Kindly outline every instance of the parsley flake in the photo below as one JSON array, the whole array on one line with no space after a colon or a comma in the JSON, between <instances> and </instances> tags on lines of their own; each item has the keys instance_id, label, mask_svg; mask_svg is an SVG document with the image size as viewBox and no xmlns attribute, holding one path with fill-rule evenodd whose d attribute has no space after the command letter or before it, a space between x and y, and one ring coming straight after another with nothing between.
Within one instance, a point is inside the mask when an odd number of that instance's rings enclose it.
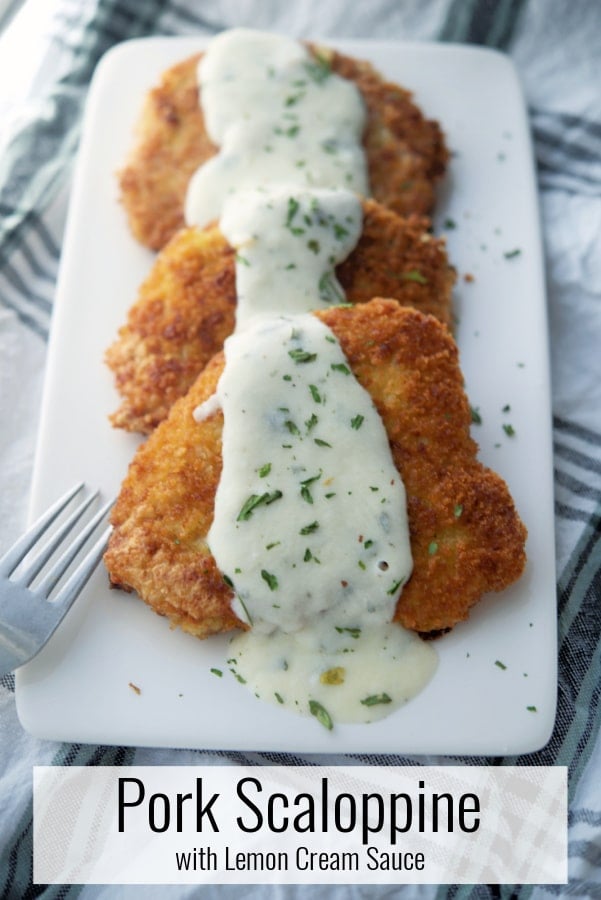
<instances>
[{"instance_id":1,"label":"parsley flake","mask_svg":"<svg viewBox=\"0 0 601 900\"><path fill-rule=\"evenodd\" d=\"M261 576L267 584L271 591L275 591L279 586L277 577L271 573L264 569L261 569Z\"/></svg>"},{"instance_id":2,"label":"parsley flake","mask_svg":"<svg viewBox=\"0 0 601 900\"><path fill-rule=\"evenodd\" d=\"M261 505L268 505L279 499L283 496L281 491L276 490L270 493L267 492L260 495L252 494L244 503L237 517L237 521L247 521L251 517L254 510Z\"/></svg>"},{"instance_id":3,"label":"parsley flake","mask_svg":"<svg viewBox=\"0 0 601 900\"><path fill-rule=\"evenodd\" d=\"M288 351L288 355L297 363L308 363L314 361L317 357L317 353L311 353L300 348L298 348Z\"/></svg>"},{"instance_id":4,"label":"parsley flake","mask_svg":"<svg viewBox=\"0 0 601 900\"><path fill-rule=\"evenodd\" d=\"M350 375L351 374L350 370L346 364L342 363L331 363L331 369L337 371L341 372L346 375Z\"/></svg>"},{"instance_id":5,"label":"parsley flake","mask_svg":"<svg viewBox=\"0 0 601 900\"><path fill-rule=\"evenodd\" d=\"M401 276L403 280L415 282L423 285L428 283L428 279L420 272L417 270L409 270L408 272L403 272Z\"/></svg>"},{"instance_id":6,"label":"parsley flake","mask_svg":"<svg viewBox=\"0 0 601 900\"><path fill-rule=\"evenodd\" d=\"M384 693L371 695L360 701L362 705L369 707L380 704L386 704L392 702L391 698L386 692L382 692Z\"/></svg>"},{"instance_id":7,"label":"parsley flake","mask_svg":"<svg viewBox=\"0 0 601 900\"><path fill-rule=\"evenodd\" d=\"M324 727L329 730L332 730L333 726L333 722L330 715L324 707L317 700L309 700L309 711L320 723Z\"/></svg>"},{"instance_id":8,"label":"parsley flake","mask_svg":"<svg viewBox=\"0 0 601 900\"><path fill-rule=\"evenodd\" d=\"M322 397L316 385L310 384L309 386L309 390L311 394L313 400L317 403L322 403Z\"/></svg>"},{"instance_id":9,"label":"parsley flake","mask_svg":"<svg viewBox=\"0 0 601 900\"><path fill-rule=\"evenodd\" d=\"M319 524L316 520L308 525L305 526L300 529L299 534L304 535L313 533L319 528Z\"/></svg>"}]
</instances>

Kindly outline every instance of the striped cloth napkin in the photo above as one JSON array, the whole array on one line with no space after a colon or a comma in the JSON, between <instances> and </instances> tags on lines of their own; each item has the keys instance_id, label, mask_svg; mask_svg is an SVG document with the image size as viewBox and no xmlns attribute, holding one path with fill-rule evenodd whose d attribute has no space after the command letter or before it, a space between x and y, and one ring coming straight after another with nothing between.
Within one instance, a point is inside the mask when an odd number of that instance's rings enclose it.
<instances>
[{"instance_id":1,"label":"striped cloth napkin","mask_svg":"<svg viewBox=\"0 0 601 900\"><path fill-rule=\"evenodd\" d=\"M547 266L554 413L557 571L559 615L559 698L557 723L549 744L540 752L517 758L452 759L456 763L562 765L569 768L569 887L510 886L370 888L370 895L451 898L601 897L601 706L601 327L601 95L598 82L601 17L597 0L497 0L371 0L370 4L315 0L287 4L284 0L174 0L26 0L4 0L0 10L0 198L0 547L9 544L24 527L55 282L83 105L93 69L104 51L121 40L146 35L207 35L237 25L274 29L295 36L344 37L467 42L499 48L514 58L525 89L534 135ZM263 763L304 763L299 756L263 753L217 753L56 744L29 738L17 722L12 675L0 681L0 894L3 898L54 897L196 897L199 888L32 887L32 765L55 765ZM363 897L365 889L309 887L208 887L202 889L202 897L332 897ZM367 762L393 764L444 764L448 758L363 757L339 756L310 762ZM28 72L21 96L14 85L18 72Z\"/></svg>"}]
</instances>

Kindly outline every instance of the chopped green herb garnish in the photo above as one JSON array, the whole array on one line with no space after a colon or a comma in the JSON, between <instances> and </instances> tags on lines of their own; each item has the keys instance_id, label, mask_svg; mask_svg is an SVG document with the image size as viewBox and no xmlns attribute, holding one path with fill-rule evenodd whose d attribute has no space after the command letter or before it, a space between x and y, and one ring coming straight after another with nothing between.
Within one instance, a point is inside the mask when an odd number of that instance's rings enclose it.
<instances>
[{"instance_id":1,"label":"chopped green herb garnish","mask_svg":"<svg viewBox=\"0 0 601 900\"><path fill-rule=\"evenodd\" d=\"M292 435L300 436L301 432L295 423L291 420L286 420L284 423L285 426Z\"/></svg>"},{"instance_id":2,"label":"chopped green herb garnish","mask_svg":"<svg viewBox=\"0 0 601 900\"><path fill-rule=\"evenodd\" d=\"M310 712L320 723L322 725L329 730L332 730L333 724L331 717L325 708L316 700L309 700L309 708Z\"/></svg>"},{"instance_id":3,"label":"chopped green herb garnish","mask_svg":"<svg viewBox=\"0 0 601 900\"><path fill-rule=\"evenodd\" d=\"M307 431L311 431L318 423L318 417L313 413L309 419L305 421L305 425L307 429Z\"/></svg>"},{"instance_id":4,"label":"chopped green herb garnish","mask_svg":"<svg viewBox=\"0 0 601 900\"><path fill-rule=\"evenodd\" d=\"M332 343L336 343L336 339L331 335L326 335L325 338L328 342Z\"/></svg>"},{"instance_id":5,"label":"chopped green herb garnish","mask_svg":"<svg viewBox=\"0 0 601 900\"><path fill-rule=\"evenodd\" d=\"M246 616L248 622L252 627L253 623L252 617L250 614L242 598L238 594L237 598ZM233 662L236 663L236 661L234 658ZM230 662L230 660L227 661Z\"/></svg>"},{"instance_id":6,"label":"chopped green herb garnish","mask_svg":"<svg viewBox=\"0 0 601 900\"><path fill-rule=\"evenodd\" d=\"M373 540L370 539L366 541L365 540L364 545L365 549L369 549L373 544L374 543Z\"/></svg>"},{"instance_id":7,"label":"chopped green herb garnish","mask_svg":"<svg viewBox=\"0 0 601 900\"><path fill-rule=\"evenodd\" d=\"M357 627L351 627L335 626L335 630L339 633L347 633L354 639L359 639L361 632L361 628Z\"/></svg>"},{"instance_id":8,"label":"chopped green herb garnish","mask_svg":"<svg viewBox=\"0 0 601 900\"><path fill-rule=\"evenodd\" d=\"M271 469L271 463L266 463L258 469L258 471L259 477L263 478L265 477L270 473Z\"/></svg>"},{"instance_id":9,"label":"chopped green herb garnish","mask_svg":"<svg viewBox=\"0 0 601 900\"><path fill-rule=\"evenodd\" d=\"M276 576L263 569L261 571L261 576L267 584L271 591L276 590L279 586L278 581Z\"/></svg>"},{"instance_id":10,"label":"chopped green herb garnish","mask_svg":"<svg viewBox=\"0 0 601 900\"><path fill-rule=\"evenodd\" d=\"M292 106L296 104L304 97L305 93L304 91L301 91L296 94L288 96L285 100L284 106L288 107Z\"/></svg>"},{"instance_id":11,"label":"chopped green herb garnish","mask_svg":"<svg viewBox=\"0 0 601 900\"><path fill-rule=\"evenodd\" d=\"M457 226L455 221L451 218L447 218L444 222L444 227L449 230L455 229Z\"/></svg>"},{"instance_id":12,"label":"chopped green herb garnish","mask_svg":"<svg viewBox=\"0 0 601 900\"><path fill-rule=\"evenodd\" d=\"M235 258L237 262L242 264L248 267L251 265L250 261L245 257L239 253L237 253Z\"/></svg>"},{"instance_id":13,"label":"chopped green herb garnish","mask_svg":"<svg viewBox=\"0 0 601 900\"><path fill-rule=\"evenodd\" d=\"M499 660L495 660L495 665L502 670L506 670L508 668L507 667L503 662Z\"/></svg>"},{"instance_id":14,"label":"chopped green herb garnish","mask_svg":"<svg viewBox=\"0 0 601 900\"><path fill-rule=\"evenodd\" d=\"M324 440L315 437L314 442L315 444L322 447L326 447L331 448L332 445Z\"/></svg>"},{"instance_id":15,"label":"chopped green herb garnish","mask_svg":"<svg viewBox=\"0 0 601 900\"><path fill-rule=\"evenodd\" d=\"M228 575L224 574L222 574L223 581L231 588L233 589L234 585L232 580Z\"/></svg>"},{"instance_id":16,"label":"chopped green herb garnish","mask_svg":"<svg viewBox=\"0 0 601 900\"><path fill-rule=\"evenodd\" d=\"M283 704L284 702L283 698L281 696L278 692L274 692L274 695L279 704Z\"/></svg>"},{"instance_id":17,"label":"chopped green herb garnish","mask_svg":"<svg viewBox=\"0 0 601 900\"><path fill-rule=\"evenodd\" d=\"M302 484L300 493L304 500L309 503L313 505L313 499L310 491L306 484Z\"/></svg>"},{"instance_id":18,"label":"chopped green herb garnish","mask_svg":"<svg viewBox=\"0 0 601 900\"><path fill-rule=\"evenodd\" d=\"M322 403L322 397L316 385L310 384L309 387L310 392L313 399L316 403Z\"/></svg>"},{"instance_id":19,"label":"chopped green herb garnish","mask_svg":"<svg viewBox=\"0 0 601 900\"><path fill-rule=\"evenodd\" d=\"M281 378L285 381L292 381L292 376L288 374L285 375Z\"/></svg>"},{"instance_id":20,"label":"chopped green herb garnish","mask_svg":"<svg viewBox=\"0 0 601 900\"><path fill-rule=\"evenodd\" d=\"M274 133L279 135L283 135L287 137L292 138L296 136L300 130L300 127L297 123L285 129L278 127L274 128Z\"/></svg>"},{"instance_id":21,"label":"chopped green herb garnish","mask_svg":"<svg viewBox=\"0 0 601 900\"><path fill-rule=\"evenodd\" d=\"M321 469L320 472L317 474L301 481L300 483L303 485L308 485L320 479L322 474Z\"/></svg>"},{"instance_id":22,"label":"chopped green herb garnish","mask_svg":"<svg viewBox=\"0 0 601 900\"><path fill-rule=\"evenodd\" d=\"M318 241L314 239L312 239L307 242L307 246L314 254L318 254L320 250L320 245Z\"/></svg>"},{"instance_id":23,"label":"chopped green herb garnish","mask_svg":"<svg viewBox=\"0 0 601 900\"><path fill-rule=\"evenodd\" d=\"M310 534L315 532L319 528L319 524L316 520L308 525L301 528L298 534L305 535Z\"/></svg>"},{"instance_id":24,"label":"chopped green herb garnish","mask_svg":"<svg viewBox=\"0 0 601 900\"><path fill-rule=\"evenodd\" d=\"M289 356L297 363L307 363L316 360L317 354L306 351L299 348L297 348L292 350L288 351Z\"/></svg>"},{"instance_id":25,"label":"chopped green herb garnish","mask_svg":"<svg viewBox=\"0 0 601 900\"><path fill-rule=\"evenodd\" d=\"M320 299L329 303L337 304L343 301L345 296L338 286L336 280L331 274L326 272L320 279L318 283L319 295Z\"/></svg>"},{"instance_id":26,"label":"chopped green herb garnish","mask_svg":"<svg viewBox=\"0 0 601 900\"><path fill-rule=\"evenodd\" d=\"M327 139L321 142L321 146L324 151L329 154L332 155L336 153L338 149L338 145L335 139Z\"/></svg>"},{"instance_id":27,"label":"chopped green herb garnish","mask_svg":"<svg viewBox=\"0 0 601 900\"><path fill-rule=\"evenodd\" d=\"M521 255L521 251L519 248L515 248L514 250L508 251L504 253L504 257L507 259L511 259Z\"/></svg>"},{"instance_id":28,"label":"chopped green herb garnish","mask_svg":"<svg viewBox=\"0 0 601 900\"><path fill-rule=\"evenodd\" d=\"M347 229L342 226L338 223L335 222L333 226L334 234L336 238L340 240L344 237L348 236L349 233Z\"/></svg>"},{"instance_id":29,"label":"chopped green herb garnish","mask_svg":"<svg viewBox=\"0 0 601 900\"><path fill-rule=\"evenodd\" d=\"M511 408L509 404L507 404L502 408L502 412L506 413L510 411Z\"/></svg>"},{"instance_id":30,"label":"chopped green herb garnish","mask_svg":"<svg viewBox=\"0 0 601 900\"><path fill-rule=\"evenodd\" d=\"M360 701L362 705L369 707L376 705L382 704L386 704L392 702L391 697L387 693L383 692L384 693L371 695Z\"/></svg>"},{"instance_id":31,"label":"chopped green herb garnish","mask_svg":"<svg viewBox=\"0 0 601 900\"><path fill-rule=\"evenodd\" d=\"M482 419L479 410L479 408L471 407L471 419L472 423L477 424L482 424Z\"/></svg>"},{"instance_id":32,"label":"chopped green herb garnish","mask_svg":"<svg viewBox=\"0 0 601 900\"><path fill-rule=\"evenodd\" d=\"M364 416L359 414L351 419L351 426L354 430L358 430L361 426L364 420Z\"/></svg>"},{"instance_id":33,"label":"chopped green herb garnish","mask_svg":"<svg viewBox=\"0 0 601 900\"><path fill-rule=\"evenodd\" d=\"M433 555L437 553L438 549L438 544L436 541L432 541L429 545L428 550L429 555Z\"/></svg>"},{"instance_id":34,"label":"chopped green herb garnish","mask_svg":"<svg viewBox=\"0 0 601 900\"><path fill-rule=\"evenodd\" d=\"M394 582L390 589L387 592L388 595L392 596L396 593L403 583L404 579L401 579L395 582Z\"/></svg>"},{"instance_id":35,"label":"chopped green herb garnish","mask_svg":"<svg viewBox=\"0 0 601 900\"><path fill-rule=\"evenodd\" d=\"M315 557L310 548L306 548L303 559L304 562L314 561L315 563L320 564L320 560L316 557Z\"/></svg>"},{"instance_id":36,"label":"chopped green herb garnish","mask_svg":"<svg viewBox=\"0 0 601 900\"><path fill-rule=\"evenodd\" d=\"M463 511L463 506L460 504L456 504L454 508L454 514L455 518L459 518L462 515Z\"/></svg>"},{"instance_id":37,"label":"chopped green herb garnish","mask_svg":"<svg viewBox=\"0 0 601 900\"><path fill-rule=\"evenodd\" d=\"M276 490L270 493L265 493L260 495L252 494L246 501L238 514L237 521L247 521L251 516L256 507L263 505L268 505L282 497L282 491Z\"/></svg>"},{"instance_id":38,"label":"chopped green herb garnish","mask_svg":"<svg viewBox=\"0 0 601 900\"><path fill-rule=\"evenodd\" d=\"M358 561L358 565L362 570L366 570L366 566L364 562L361 560Z\"/></svg>"},{"instance_id":39,"label":"chopped green herb garnish","mask_svg":"<svg viewBox=\"0 0 601 900\"><path fill-rule=\"evenodd\" d=\"M272 542L267 545L266 546L266 550L268 550L272 549L277 546L280 545L281 542L279 541L275 541L277 542Z\"/></svg>"},{"instance_id":40,"label":"chopped green herb garnish","mask_svg":"<svg viewBox=\"0 0 601 900\"><path fill-rule=\"evenodd\" d=\"M406 281L410 281L418 283L423 285L428 283L427 279L422 273L417 270L410 270L401 274L402 279Z\"/></svg>"},{"instance_id":41,"label":"chopped green herb garnish","mask_svg":"<svg viewBox=\"0 0 601 900\"><path fill-rule=\"evenodd\" d=\"M215 675L219 677L222 677L223 673L222 670L221 670L217 668L211 668L210 671Z\"/></svg>"},{"instance_id":42,"label":"chopped green herb garnish","mask_svg":"<svg viewBox=\"0 0 601 900\"><path fill-rule=\"evenodd\" d=\"M535 712L537 711L537 707L533 705L529 705L531 706L527 706L526 709L531 712Z\"/></svg>"},{"instance_id":43,"label":"chopped green herb garnish","mask_svg":"<svg viewBox=\"0 0 601 900\"><path fill-rule=\"evenodd\" d=\"M310 78L317 83L320 84L330 76L331 72L331 66L329 61L325 58L321 56L316 56L313 60L305 64L305 69Z\"/></svg>"},{"instance_id":44,"label":"chopped green herb garnish","mask_svg":"<svg viewBox=\"0 0 601 900\"><path fill-rule=\"evenodd\" d=\"M343 363L331 363L331 369L337 371L344 373L342 374L350 375L351 373L349 368Z\"/></svg>"},{"instance_id":45,"label":"chopped green herb garnish","mask_svg":"<svg viewBox=\"0 0 601 900\"><path fill-rule=\"evenodd\" d=\"M515 435L515 430L511 424L504 423L502 427L503 427L504 432L510 437Z\"/></svg>"}]
</instances>

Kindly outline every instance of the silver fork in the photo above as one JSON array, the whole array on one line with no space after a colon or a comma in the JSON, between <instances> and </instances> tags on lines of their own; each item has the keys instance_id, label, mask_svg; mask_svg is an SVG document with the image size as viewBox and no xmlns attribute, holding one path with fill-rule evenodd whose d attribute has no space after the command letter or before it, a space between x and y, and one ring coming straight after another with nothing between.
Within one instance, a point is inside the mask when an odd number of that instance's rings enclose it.
<instances>
[{"instance_id":1,"label":"silver fork","mask_svg":"<svg viewBox=\"0 0 601 900\"><path fill-rule=\"evenodd\" d=\"M38 549L50 527L83 488L84 484L77 484L46 511L0 560L0 677L29 661L43 648L81 592L98 563L106 547L111 528L107 527L84 556L53 598L48 599L112 505L112 501L103 506L56 559L34 587L33 583L98 495L98 491L81 500L42 547ZM33 559L28 558L33 551Z\"/></svg>"}]
</instances>

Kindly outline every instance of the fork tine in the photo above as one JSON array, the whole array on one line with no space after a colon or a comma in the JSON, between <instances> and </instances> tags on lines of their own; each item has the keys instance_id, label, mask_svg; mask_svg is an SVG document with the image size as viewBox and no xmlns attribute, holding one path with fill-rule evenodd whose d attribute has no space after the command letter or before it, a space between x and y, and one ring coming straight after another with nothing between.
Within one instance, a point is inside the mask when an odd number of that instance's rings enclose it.
<instances>
[{"instance_id":1,"label":"fork tine","mask_svg":"<svg viewBox=\"0 0 601 900\"><path fill-rule=\"evenodd\" d=\"M87 509L98 496L98 490L84 499L63 524L54 532L51 539L23 570L18 577L13 579L13 584L29 587L43 567Z\"/></svg>"},{"instance_id":2,"label":"fork tine","mask_svg":"<svg viewBox=\"0 0 601 900\"><path fill-rule=\"evenodd\" d=\"M0 560L0 575L8 577L38 540L48 527L58 516L68 504L73 497L84 487L82 482L72 488L41 516L31 527L4 555Z\"/></svg>"},{"instance_id":3,"label":"fork tine","mask_svg":"<svg viewBox=\"0 0 601 900\"><path fill-rule=\"evenodd\" d=\"M55 562L34 591L36 596L47 597L58 582L102 519L115 502L111 500L102 507L87 524L75 540ZM88 559L87 555L81 565L85 565ZM94 547L90 554L90 556L94 554Z\"/></svg>"},{"instance_id":4,"label":"fork tine","mask_svg":"<svg viewBox=\"0 0 601 900\"><path fill-rule=\"evenodd\" d=\"M112 530L112 526L107 526L103 533L58 593L52 605L57 604L66 610L71 606L89 579L99 562L105 550Z\"/></svg>"}]
</instances>

